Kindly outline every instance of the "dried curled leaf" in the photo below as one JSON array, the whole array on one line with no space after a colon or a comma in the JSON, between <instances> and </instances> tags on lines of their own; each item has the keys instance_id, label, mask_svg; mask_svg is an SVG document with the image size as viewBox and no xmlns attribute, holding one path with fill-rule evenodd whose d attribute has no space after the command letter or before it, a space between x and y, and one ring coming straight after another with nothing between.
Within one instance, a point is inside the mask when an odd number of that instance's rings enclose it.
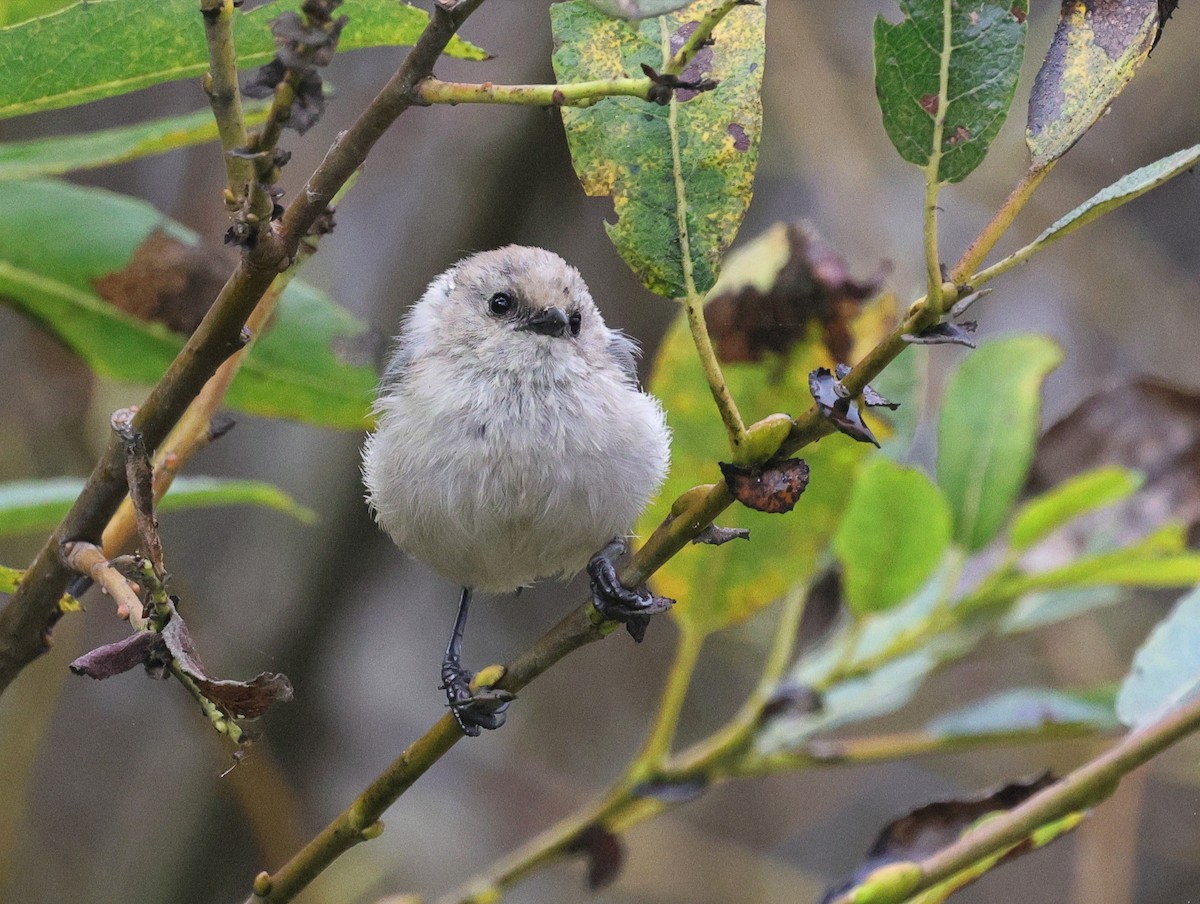
<instances>
[{"instance_id":1,"label":"dried curled leaf","mask_svg":"<svg viewBox=\"0 0 1200 904\"><path fill-rule=\"evenodd\" d=\"M263 715L274 702L289 702L293 697L293 689L285 675L264 672L249 682L214 679L209 677L199 659L186 624L172 603L170 607L171 618L161 633L142 631L120 641L100 647L76 659L70 666L71 672L101 680L127 671L142 664L153 677L164 677L172 659L192 679L205 697L229 717L236 719L253 719Z\"/></svg>"},{"instance_id":2,"label":"dried curled leaf","mask_svg":"<svg viewBox=\"0 0 1200 904\"><path fill-rule=\"evenodd\" d=\"M907 333L902 335L902 339L909 344L925 345L948 344L957 344L973 349L978 346L973 337L977 327L977 321L964 321L960 323L941 322L919 333Z\"/></svg>"},{"instance_id":3,"label":"dried curled leaf","mask_svg":"<svg viewBox=\"0 0 1200 904\"><path fill-rule=\"evenodd\" d=\"M863 301L877 294L888 267L884 266L866 280L853 280L844 259L807 223L777 224L729 256L705 306L705 318L719 358L726 363L759 362L769 353L786 353L792 346L806 339L811 323L821 326L824 343L836 361L847 359L855 342L849 326L859 313Z\"/></svg>"},{"instance_id":4,"label":"dried curled leaf","mask_svg":"<svg viewBox=\"0 0 1200 904\"><path fill-rule=\"evenodd\" d=\"M140 631L119 641L101 646L82 655L69 664L71 673L99 680L103 680L128 671L140 665L145 666L154 677L163 677L162 670L154 668L169 660L169 654L159 633Z\"/></svg>"},{"instance_id":5,"label":"dried curled leaf","mask_svg":"<svg viewBox=\"0 0 1200 904\"><path fill-rule=\"evenodd\" d=\"M569 847L570 852L583 854L588 862L587 883L590 890L595 891L610 885L618 877L624 861L624 850L619 837L600 824L593 823L580 832Z\"/></svg>"},{"instance_id":6,"label":"dried curled leaf","mask_svg":"<svg viewBox=\"0 0 1200 904\"><path fill-rule=\"evenodd\" d=\"M879 446L879 442L863 421L858 406L844 389L831 371L825 368L819 368L809 373L810 392L820 412L841 432L860 442L870 443Z\"/></svg>"},{"instance_id":7,"label":"dried curled leaf","mask_svg":"<svg viewBox=\"0 0 1200 904\"><path fill-rule=\"evenodd\" d=\"M293 698L293 689L287 677L281 674L264 672L248 682L243 682L210 678L199 658L186 623L172 605L172 616L162 632L163 641L181 669L196 683L205 697L231 717L239 719L252 719L261 717L274 702L290 702Z\"/></svg>"},{"instance_id":8,"label":"dried curled leaf","mask_svg":"<svg viewBox=\"0 0 1200 904\"><path fill-rule=\"evenodd\" d=\"M723 462L719 464L727 485L735 497L744 505L755 510L773 514L790 512L809 483L809 467L802 459L787 459L758 467L746 467Z\"/></svg>"}]
</instances>

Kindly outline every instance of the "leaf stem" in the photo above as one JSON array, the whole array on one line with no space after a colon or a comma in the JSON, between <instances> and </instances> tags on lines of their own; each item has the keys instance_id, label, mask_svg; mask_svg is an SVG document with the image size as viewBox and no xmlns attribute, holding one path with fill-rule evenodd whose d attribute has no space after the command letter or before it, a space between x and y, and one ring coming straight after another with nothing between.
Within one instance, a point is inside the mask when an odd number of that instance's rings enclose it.
<instances>
[{"instance_id":1,"label":"leaf stem","mask_svg":"<svg viewBox=\"0 0 1200 904\"><path fill-rule=\"evenodd\" d=\"M939 59L939 87L933 119L932 147L925 168L925 179L923 233L927 274L927 306L939 319L944 309L942 269L938 244L938 199L943 180L940 172L945 136L945 121L949 104L949 76L950 60L953 49L953 3L949 0L943 0L942 47Z\"/></svg>"},{"instance_id":2,"label":"leaf stem","mask_svg":"<svg viewBox=\"0 0 1200 904\"><path fill-rule=\"evenodd\" d=\"M970 867L978 862L1027 838L1039 828L1073 812L1093 806L1113 793L1122 777L1185 737L1200 729L1200 698L1153 724L1128 734L1110 749L1011 810L989 820L931 856L915 864L919 869L914 882L895 890L872 889L871 904L898 904ZM851 904L865 899L864 886L870 882L869 876L866 881L833 899L832 904Z\"/></svg>"},{"instance_id":3,"label":"leaf stem","mask_svg":"<svg viewBox=\"0 0 1200 904\"><path fill-rule=\"evenodd\" d=\"M957 285L969 280L972 287L976 288L983 283L977 278L971 280L971 275L986 257L1033 195L1053 166L1053 161L1045 166L1028 170L984 228L964 253L951 272L950 279Z\"/></svg>"},{"instance_id":4,"label":"leaf stem","mask_svg":"<svg viewBox=\"0 0 1200 904\"><path fill-rule=\"evenodd\" d=\"M686 181L683 176L678 124L678 101L672 96L668 106L668 132L670 136L675 197L675 211L684 293L683 301L691 334L699 356L707 382L724 424L734 462L742 464L748 440L746 427L726 382L708 332L703 309L703 299L696 286L691 248ZM659 19L663 56L669 66L679 58L670 55L670 34L665 20ZM715 17L712 28L734 4L727 4L710 12L709 17Z\"/></svg>"}]
</instances>

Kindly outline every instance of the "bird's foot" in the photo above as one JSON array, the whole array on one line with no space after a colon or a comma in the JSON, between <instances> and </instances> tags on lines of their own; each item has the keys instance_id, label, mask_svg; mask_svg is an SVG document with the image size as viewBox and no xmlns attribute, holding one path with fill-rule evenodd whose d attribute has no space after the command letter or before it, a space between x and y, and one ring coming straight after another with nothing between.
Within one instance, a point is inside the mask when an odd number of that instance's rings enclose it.
<instances>
[{"instance_id":1,"label":"bird's foot","mask_svg":"<svg viewBox=\"0 0 1200 904\"><path fill-rule=\"evenodd\" d=\"M479 736L481 729L495 730L504 724L508 707L515 697L512 693L486 685L473 690L469 685L474 674L455 662L443 662L441 688L445 690L449 708L456 722L465 735L472 737Z\"/></svg>"},{"instance_id":2,"label":"bird's foot","mask_svg":"<svg viewBox=\"0 0 1200 904\"><path fill-rule=\"evenodd\" d=\"M587 570L590 577L595 608L606 619L623 623L634 641L642 642L651 616L664 612L674 605L674 600L655 596L645 587L629 588L620 583L614 560L625 553L626 546L623 540L617 539L608 544L589 561Z\"/></svg>"}]
</instances>

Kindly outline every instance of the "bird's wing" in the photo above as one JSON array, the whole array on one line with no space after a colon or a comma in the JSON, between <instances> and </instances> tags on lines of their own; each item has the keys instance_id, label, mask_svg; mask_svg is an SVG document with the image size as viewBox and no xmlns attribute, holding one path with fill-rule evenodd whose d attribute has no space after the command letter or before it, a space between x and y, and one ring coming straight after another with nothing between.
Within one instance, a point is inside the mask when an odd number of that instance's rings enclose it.
<instances>
[{"instance_id":1,"label":"bird's wing","mask_svg":"<svg viewBox=\"0 0 1200 904\"><path fill-rule=\"evenodd\" d=\"M608 353L621 369L626 380L632 387L640 389L637 366L637 360L640 355L640 347L636 341L619 330L609 330L610 334L607 349Z\"/></svg>"}]
</instances>

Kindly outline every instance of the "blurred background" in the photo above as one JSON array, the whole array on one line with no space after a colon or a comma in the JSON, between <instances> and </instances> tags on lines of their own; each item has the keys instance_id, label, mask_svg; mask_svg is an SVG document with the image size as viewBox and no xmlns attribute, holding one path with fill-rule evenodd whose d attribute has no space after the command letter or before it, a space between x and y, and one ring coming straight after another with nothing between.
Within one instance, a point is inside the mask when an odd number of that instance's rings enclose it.
<instances>
[{"instance_id":1,"label":"blurred background","mask_svg":"<svg viewBox=\"0 0 1200 904\"><path fill-rule=\"evenodd\" d=\"M238 427L191 464L191 473L270 479L319 512L315 527L253 509L181 513L161 519L170 571L208 665L223 676L286 672L297 696L262 721L263 737L230 774L230 751L179 687L131 674L101 683L69 675L69 660L128 631L94 590L84 613L62 619L54 646L0 701L0 900L197 903L242 901L257 870L278 866L444 711L437 667L452 620L457 590L401 556L367 516L358 475L359 435L238 416ZM609 322L640 338L649 358L676 310L639 286L603 234L610 202L585 198L574 177L556 113L536 109L467 106L410 110L381 142L304 275L387 337L429 279L465 253L514 241L548 247L578 265ZM385 835L345 856L301 901L372 902L400 891L435 895L457 884L601 791L637 749L671 657L675 627L661 618L639 648L622 635L580 651L523 693L504 730L456 746L385 818ZM807 902L854 869L880 825L918 805L1052 767L1063 772L1098 752L1101 743L1076 742L937 757L886 766L834 768L719 787L693 804L628 832L625 872L597 899L610 902ZM896 18L895 4L774 1L769 10L764 133L754 201L740 236L746 240L776 221L809 218L862 278L890 260L891 286L904 302L921 293L920 173L897 158L882 129L872 83L871 22L878 12ZM1087 228L1002 280L978 310L981 334L1042 330L1062 342L1069 356L1047 385L1047 423L1092 392L1145 372L1200 387L1200 178L1190 174ZM1072 836L991 875L959 896L964 902L1181 904L1200 895L1200 741L1192 739L1134 776ZM104 444L110 411L140 401L145 389L95 380L71 354L15 313L0 308L0 480L87 474ZM999 250L1010 250L1123 173L1200 140L1200 108L1190 87L1200 83L1200 6L1183 3L1154 54L1109 114L1056 169ZM1119 680L1143 635L1166 610L1170 597L1140 598L1031 636L994 644L933 676L910 707L870 728L895 731L1014 683L1080 685ZM207 145L71 178L146 199L218 245L226 227L219 152ZM1025 71L1012 114L983 168L942 196L945 257L954 260L1024 171L1024 99L1054 29L1059 4L1036 3L1031 19ZM443 79L551 82L548 2L489 0L462 32L497 55L488 63L441 62ZM698 737L730 713L754 680L771 613L711 642L685 713L681 741ZM474 607L465 658L475 665L510 658L583 598L584 586L548 586ZM295 154L282 182L291 193L397 65L399 51L368 50L337 57L327 73L338 94L316 128L281 142ZM199 85L186 81L79 108L3 122L3 141L100 128L202 108ZM581 864L544 870L510 894L513 903L585 900ZM0 541L0 561L17 566L33 556L41 537ZM942 368L959 356L944 346L931 357Z\"/></svg>"}]
</instances>

